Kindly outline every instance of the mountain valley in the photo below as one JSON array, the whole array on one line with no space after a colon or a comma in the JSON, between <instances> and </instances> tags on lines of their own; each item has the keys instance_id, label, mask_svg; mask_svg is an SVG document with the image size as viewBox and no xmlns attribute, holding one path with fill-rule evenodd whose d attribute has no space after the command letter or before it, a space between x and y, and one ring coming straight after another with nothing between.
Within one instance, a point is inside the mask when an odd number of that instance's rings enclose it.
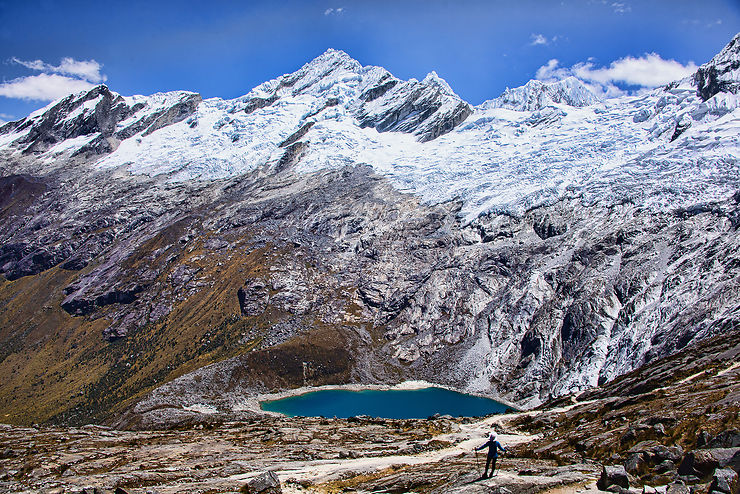
<instances>
[{"instance_id":1,"label":"mountain valley","mask_svg":"<svg viewBox=\"0 0 740 494\"><path fill-rule=\"evenodd\" d=\"M673 416L672 432L617 441L628 429L598 429L606 408L638 396L657 408L684 409L654 389L677 385L678 372L660 367L681 358L680 370L709 345L721 345L697 371L717 393L696 397L695 424L715 435L738 424L737 369L727 362L740 326L740 95L740 34L692 76L649 92L602 101L574 77L553 83L534 81L473 107L433 72L422 80L400 80L381 67L363 66L341 51L330 50L293 73L268 81L236 100L206 99L188 91L124 97L103 85L66 97L0 129L0 423L11 424L1 432L16 450L27 426L57 427L28 432L40 442L83 433L66 431L92 423L128 430L112 442L171 441L169 433L130 432L186 428L197 444L203 425L250 443L254 430L233 424L273 424L253 404L262 394L325 385L391 385L415 379L497 398L519 409L552 408L577 395L579 403L561 419L542 419L539 429L518 416L501 419L500 426L527 437L521 454L554 467L590 461L626 461L625 453L643 439L697 446L688 426ZM427 441L459 430L462 419L444 420L414 439ZM582 426L604 440L603 452L573 432ZM597 472L592 465L573 477L567 483L592 481ZM20 479L37 467L12 464ZM295 427L319 427L314 419L300 419ZM547 445L548 434L575 439ZM459 488L439 481L428 490ZM655 372L660 385L644 391ZM735 382L713 381L722 371ZM316 456L340 454L330 447ZM643 383L619 388L631 378ZM411 438L392 438L394 447ZM143 488L143 477L130 484Z\"/></svg>"}]
</instances>

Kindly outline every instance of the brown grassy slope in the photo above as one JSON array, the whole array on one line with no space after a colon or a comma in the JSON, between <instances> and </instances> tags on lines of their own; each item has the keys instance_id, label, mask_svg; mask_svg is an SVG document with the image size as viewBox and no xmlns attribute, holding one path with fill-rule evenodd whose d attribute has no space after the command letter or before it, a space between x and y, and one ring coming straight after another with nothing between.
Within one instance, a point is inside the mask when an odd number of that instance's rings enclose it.
<instances>
[{"instance_id":1,"label":"brown grassy slope","mask_svg":"<svg viewBox=\"0 0 740 494\"><path fill-rule=\"evenodd\" d=\"M5 423L26 424L44 420L59 410L78 404L84 399L82 389L92 383L103 374L110 365L98 356L106 344L100 335L107 323L104 318L93 321L69 316L60 306L63 295L61 289L74 278L74 273L55 268L38 275L25 277L12 282L0 281L0 394L0 421Z\"/></svg>"},{"instance_id":2,"label":"brown grassy slope","mask_svg":"<svg viewBox=\"0 0 740 494\"><path fill-rule=\"evenodd\" d=\"M98 422L119 412L134 399L157 386L194 369L222 359L253 351L276 322L295 316L270 306L259 316L242 317L236 291L248 278L263 278L272 266L300 254L291 248L270 246L249 249L247 238L233 238L236 247L215 253L202 250L203 239L196 239L177 252L167 253L183 227L191 223L186 221L161 232L144 244L127 261L126 273L132 273L166 255L171 260L156 281L167 287L167 277L179 266L198 267L201 285L194 294L173 298L172 311L165 317L122 339L106 342L101 333L108 323L105 314L118 308L110 306L99 309L92 318L72 317L61 309L63 290L79 273L56 268L11 282L3 281L0 288L0 422L27 424L46 421L75 423ZM346 337L309 314L300 318L308 333L274 348L257 352L244 371L244 379L258 380L271 386L299 386L303 380L302 360L314 359L313 371L320 381L322 375L332 375L335 381L348 379L350 368ZM152 259L151 252L161 252Z\"/></svg>"}]
</instances>

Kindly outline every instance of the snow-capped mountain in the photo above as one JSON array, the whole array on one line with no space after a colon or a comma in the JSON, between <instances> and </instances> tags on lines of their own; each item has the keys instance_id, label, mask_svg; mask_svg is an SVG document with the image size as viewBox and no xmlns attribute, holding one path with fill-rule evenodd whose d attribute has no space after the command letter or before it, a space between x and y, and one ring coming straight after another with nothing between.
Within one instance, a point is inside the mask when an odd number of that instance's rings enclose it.
<instances>
[{"instance_id":1,"label":"snow-capped mountain","mask_svg":"<svg viewBox=\"0 0 740 494\"><path fill-rule=\"evenodd\" d=\"M600 101L581 81L574 77L569 77L563 80L548 84L538 80L532 80L520 88L508 89L499 97L485 102L478 107L482 110L487 110L495 108L505 108L520 111L534 111L541 110L546 107L561 104L573 107L583 107L596 104Z\"/></svg>"},{"instance_id":2,"label":"snow-capped mountain","mask_svg":"<svg viewBox=\"0 0 740 494\"><path fill-rule=\"evenodd\" d=\"M49 162L69 153L106 153L95 160L98 168L126 167L135 173L168 174L172 180L225 178L279 162L287 146L301 141L298 168L303 172L364 162L391 179L402 190L414 191L430 203L462 197L467 221L491 209L521 214L525 209L567 196L615 200L627 199L661 207L666 203L678 206L724 198L736 188L734 164L738 157L737 85L737 38L710 62L702 66L693 78L643 95L600 101L575 77L549 84L533 81L473 108L459 98L445 82L432 72L422 81L401 81L380 67L364 67L341 51L329 50L294 73L266 82L236 100L211 99L201 102L197 95L183 92L124 98L101 86L89 92L75 95L1 129L3 142L26 152L43 152Z\"/></svg>"},{"instance_id":3,"label":"snow-capped mountain","mask_svg":"<svg viewBox=\"0 0 740 494\"><path fill-rule=\"evenodd\" d=\"M25 396L46 400L36 413L61 420L109 413L110 407L156 387L137 410L143 415L204 403L237 408L241 397L256 390L333 382L384 382L414 377L501 396L526 406L591 387L740 322L740 241L740 169L739 35L693 76L647 93L600 101L576 78L550 83L532 81L473 108L433 71L422 80L401 81L383 68L363 66L341 51L330 50L293 73L269 81L230 101L183 91L127 98L103 86L59 100L23 119L0 126L0 271L7 279L1 290L0 336L13 356L41 348L55 364L38 373L66 372L86 388L63 405L41 387L13 393L7 409L19 410ZM16 360L4 359L0 366L17 390L32 385L13 371ZM121 392L104 394L114 381Z\"/></svg>"}]
</instances>

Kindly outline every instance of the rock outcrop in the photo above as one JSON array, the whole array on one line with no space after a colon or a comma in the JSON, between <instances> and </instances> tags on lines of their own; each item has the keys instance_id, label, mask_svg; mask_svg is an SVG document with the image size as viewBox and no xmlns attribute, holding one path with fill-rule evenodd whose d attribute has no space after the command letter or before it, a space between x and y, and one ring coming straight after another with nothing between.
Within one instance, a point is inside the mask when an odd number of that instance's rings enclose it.
<instances>
[{"instance_id":1,"label":"rock outcrop","mask_svg":"<svg viewBox=\"0 0 740 494\"><path fill-rule=\"evenodd\" d=\"M271 471L267 471L249 480L239 491L245 494L281 494L282 492L280 480L276 474Z\"/></svg>"},{"instance_id":2,"label":"rock outcrop","mask_svg":"<svg viewBox=\"0 0 740 494\"><path fill-rule=\"evenodd\" d=\"M733 39L726 47L709 62L701 66L697 71L693 77L695 83L699 94L705 102L721 92L736 94L740 93L740 83L738 80L738 73L740 73L740 33L733 38Z\"/></svg>"}]
</instances>

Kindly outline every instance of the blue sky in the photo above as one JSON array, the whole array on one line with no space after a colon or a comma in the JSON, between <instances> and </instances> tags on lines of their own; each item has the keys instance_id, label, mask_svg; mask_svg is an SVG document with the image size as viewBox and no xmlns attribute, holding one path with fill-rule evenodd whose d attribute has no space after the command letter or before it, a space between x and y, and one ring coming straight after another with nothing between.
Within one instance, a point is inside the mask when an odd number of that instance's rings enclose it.
<instances>
[{"instance_id":1,"label":"blue sky","mask_svg":"<svg viewBox=\"0 0 740 494\"><path fill-rule=\"evenodd\" d=\"M516 87L533 78L552 79L574 74L590 79L608 94L656 84L649 74L665 77L689 71L714 56L740 29L740 0L595 0L439 1L435 0L227 1L130 1L110 2L34 0L0 1L0 120L19 119L62 93L102 82L123 95L183 89L200 92L204 97L236 98L261 82L295 70L330 47L342 49L365 65L382 65L398 77L420 79L433 69L462 97L473 104L498 96L506 87Z\"/></svg>"}]
</instances>

